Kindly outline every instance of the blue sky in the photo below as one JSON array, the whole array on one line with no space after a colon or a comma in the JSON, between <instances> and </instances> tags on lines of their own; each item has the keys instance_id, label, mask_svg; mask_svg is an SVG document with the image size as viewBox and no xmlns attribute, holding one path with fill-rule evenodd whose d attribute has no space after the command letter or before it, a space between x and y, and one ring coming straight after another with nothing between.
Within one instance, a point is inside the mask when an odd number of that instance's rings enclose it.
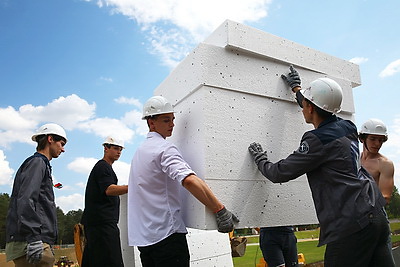
<instances>
[{"instance_id":1,"label":"blue sky","mask_svg":"<svg viewBox=\"0 0 400 267\"><path fill-rule=\"evenodd\" d=\"M24 159L34 152L36 146L29 138L40 125L49 122L59 123L66 128L69 141L66 146L66 152L52 162L54 179L64 185L63 189L55 190L57 203L65 212L83 207L84 189L88 175L95 162L103 156L101 144L107 135L114 134L125 140L126 147L120 160L113 164L121 183L127 183L130 160L136 148L144 138L148 128L140 118L143 103L153 95L153 91L191 50L227 19L242 23L337 57L360 64L362 85L354 89L355 119L358 126L370 118L379 118L385 122L389 130L389 140L380 151L394 161L397 170L395 184L400 188L400 114L398 95L400 80L400 38L398 34L398 13L400 2L395 0L381 1L316 1L222 0L218 1L158 0L147 1L131 0L37 0L33 1L15 0L0 0L0 192L10 193L15 173Z\"/></svg>"}]
</instances>

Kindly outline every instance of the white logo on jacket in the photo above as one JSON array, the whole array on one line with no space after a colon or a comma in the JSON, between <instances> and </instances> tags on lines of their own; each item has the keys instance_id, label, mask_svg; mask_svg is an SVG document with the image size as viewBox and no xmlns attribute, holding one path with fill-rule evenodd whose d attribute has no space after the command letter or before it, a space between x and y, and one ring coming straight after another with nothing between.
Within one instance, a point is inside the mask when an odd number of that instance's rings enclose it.
<instances>
[{"instance_id":1,"label":"white logo on jacket","mask_svg":"<svg viewBox=\"0 0 400 267\"><path fill-rule=\"evenodd\" d=\"M309 151L309 146L307 142L305 141L301 142L301 143L297 151L298 152L303 154L307 154Z\"/></svg>"}]
</instances>

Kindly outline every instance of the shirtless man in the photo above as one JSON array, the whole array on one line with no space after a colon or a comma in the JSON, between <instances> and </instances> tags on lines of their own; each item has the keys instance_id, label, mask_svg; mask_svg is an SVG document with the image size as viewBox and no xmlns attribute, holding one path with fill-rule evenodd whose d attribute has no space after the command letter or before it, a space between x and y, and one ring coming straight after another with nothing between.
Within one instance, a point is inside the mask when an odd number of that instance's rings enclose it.
<instances>
[{"instance_id":1,"label":"shirtless man","mask_svg":"<svg viewBox=\"0 0 400 267\"><path fill-rule=\"evenodd\" d=\"M382 144L388 140L387 129L384 123L377 119L370 119L361 126L361 129L359 135L359 139L363 144L363 151L361 155L361 165L372 175L379 187L388 205L390 201L394 185L394 166L393 162L379 152Z\"/></svg>"}]
</instances>

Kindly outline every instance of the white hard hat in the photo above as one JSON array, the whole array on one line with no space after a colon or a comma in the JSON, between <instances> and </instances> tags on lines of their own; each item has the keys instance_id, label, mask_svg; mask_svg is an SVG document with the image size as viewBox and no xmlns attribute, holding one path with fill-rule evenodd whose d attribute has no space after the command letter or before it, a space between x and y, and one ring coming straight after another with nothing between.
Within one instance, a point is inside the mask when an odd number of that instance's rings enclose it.
<instances>
[{"instance_id":1,"label":"white hard hat","mask_svg":"<svg viewBox=\"0 0 400 267\"><path fill-rule=\"evenodd\" d=\"M109 136L104 140L103 145L108 144L122 147L123 149L124 147L124 143L123 141L110 136Z\"/></svg>"},{"instance_id":2,"label":"white hard hat","mask_svg":"<svg viewBox=\"0 0 400 267\"><path fill-rule=\"evenodd\" d=\"M143 114L142 119L146 119L148 116L152 116L161 114L172 113L174 112L173 108L170 102L165 98L161 96L153 96L146 102L143 108Z\"/></svg>"},{"instance_id":3,"label":"white hard hat","mask_svg":"<svg viewBox=\"0 0 400 267\"><path fill-rule=\"evenodd\" d=\"M365 134L382 135L387 137L387 128L384 123L380 120L376 119L368 119L361 127L360 134Z\"/></svg>"},{"instance_id":4,"label":"white hard hat","mask_svg":"<svg viewBox=\"0 0 400 267\"><path fill-rule=\"evenodd\" d=\"M66 133L64 129L59 125L54 123L50 123L42 125L32 137L32 140L36 142L36 137L41 135L45 135L52 134L60 136L67 140Z\"/></svg>"},{"instance_id":5,"label":"white hard hat","mask_svg":"<svg viewBox=\"0 0 400 267\"><path fill-rule=\"evenodd\" d=\"M342 89L338 83L333 80L329 78L319 78L311 82L309 87L300 90L300 92L303 96L314 104L321 109L331 113L336 113L340 112L341 108L342 98L343 92L342 94Z\"/></svg>"}]
</instances>

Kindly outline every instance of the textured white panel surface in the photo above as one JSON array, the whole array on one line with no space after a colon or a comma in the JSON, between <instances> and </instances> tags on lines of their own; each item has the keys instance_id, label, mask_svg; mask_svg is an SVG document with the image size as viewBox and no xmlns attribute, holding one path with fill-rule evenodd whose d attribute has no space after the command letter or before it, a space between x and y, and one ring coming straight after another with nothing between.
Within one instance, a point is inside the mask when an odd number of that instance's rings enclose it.
<instances>
[{"instance_id":1,"label":"textured white panel surface","mask_svg":"<svg viewBox=\"0 0 400 267\"><path fill-rule=\"evenodd\" d=\"M124 264L126 266L136 267L141 266L140 261L139 259L139 266L138 264L138 260L137 256L138 254L134 249L133 247L128 246L128 242L127 221L127 195L123 195L121 196L120 197L120 217L118 225L120 232L121 245L122 253Z\"/></svg>"},{"instance_id":2,"label":"textured white panel surface","mask_svg":"<svg viewBox=\"0 0 400 267\"><path fill-rule=\"evenodd\" d=\"M262 57L267 57L284 62L289 62L297 66L321 73L328 73L335 78L345 79L353 82L353 86L359 86L361 83L358 65L329 55L294 42L250 27L230 20L227 20L207 38L204 43L210 44L222 47L233 48L245 51L249 53L253 53Z\"/></svg>"},{"instance_id":3,"label":"textured white panel surface","mask_svg":"<svg viewBox=\"0 0 400 267\"><path fill-rule=\"evenodd\" d=\"M189 249L191 257L191 266L199 266L204 267L211 266L209 267L215 266L228 267L233 266L233 260L232 262L230 243L228 234L223 234L216 231L210 231L200 230L189 228L187 237L188 241Z\"/></svg>"},{"instance_id":4,"label":"textured white panel surface","mask_svg":"<svg viewBox=\"0 0 400 267\"><path fill-rule=\"evenodd\" d=\"M201 44L188 55L155 91L155 95L163 95L175 105L176 117L174 133L170 140L178 145L183 155L200 177L205 179L215 193L229 209L239 216L240 220L239 228L248 227L282 225L295 225L317 223L310 191L305 176L283 184L273 184L264 178L253 163L247 150L249 144L254 141L260 142L267 151L271 160L275 162L297 149L303 133L312 127L305 123L300 109L294 101L294 97L280 77L281 73L287 73L289 64L294 64L301 75L303 86L320 77L329 77L335 80L342 86L344 93L343 111L338 116L347 119L353 119L354 111L352 88L360 83L358 66L351 63L289 41L231 21L226 21L205 42ZM190 195L183 193L187 226L202 229L215 229L215 217Z\"/></svg>"},{"instance_id":5,"label":"textured white panel surface","mask_svg":"<svg viewBox=\"0 0 400 267\"><path fill-rule=\"evenodd\" d=\"M155 91L155 94L163 94L174 104L185 100L186 97L203 85L207 85L218 88L255 94L275 99L290 101L294 101L294 96L284 83L280 76L283 73L288 73L290 62L283 62L249 53L228 48L223 48L202 43L189 54L171 73L161 84ZM340 84L344 90L344 101L342 107L343 112L350 113L354 113L354 107L351 86L353 82L342 77L333 77L330 73L322 74L303 67L297 67L302 79L302 84L306 85L317 78L324 77L332 78Z\"/></svg>"}]
</instances>

